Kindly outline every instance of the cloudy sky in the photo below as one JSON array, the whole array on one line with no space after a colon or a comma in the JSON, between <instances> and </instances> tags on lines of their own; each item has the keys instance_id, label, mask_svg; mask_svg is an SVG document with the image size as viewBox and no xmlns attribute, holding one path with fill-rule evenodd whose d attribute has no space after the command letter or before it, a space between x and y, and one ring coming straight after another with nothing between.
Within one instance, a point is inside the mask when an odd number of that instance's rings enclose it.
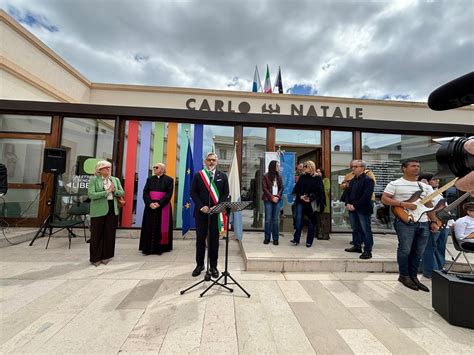
<instances>
[{"instance_id":1,"label":"cloudy sky","mask_svg":"<svg viewBox=\"0 0 474 355\"><path fill-rule=\"evenodd\" d=\"M344 0L38 0L0 0L1 7L91 81L96 82L250 91L256 64L263 82L267 63L270 69L272 84L280 65L282 73L284 92L297 94L418 101L425 101L432 90L446 82L474 70L474 0L364 1Z\"/></svg>"}]
</instances>

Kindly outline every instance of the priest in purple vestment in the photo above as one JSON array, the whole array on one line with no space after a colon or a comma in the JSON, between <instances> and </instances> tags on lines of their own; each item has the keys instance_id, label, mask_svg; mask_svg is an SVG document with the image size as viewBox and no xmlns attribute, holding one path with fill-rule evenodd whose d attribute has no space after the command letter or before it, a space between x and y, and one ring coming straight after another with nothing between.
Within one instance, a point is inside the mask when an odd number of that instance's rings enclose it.
<instances>
[{"instance_id":1,"label":"priest in purple vestment","mask_svg":"<svg viewBox=\"0 0 474 355\"><path fill-rule=\"evenodd\" d=\"M166 166L161 163L156 163L153 167L154 174L148 178L143 191L143 197L145 206L140 237L139 249L144 255L155 254L161 254L172 250L173 232L173 224L171 203L170 202L173 194L174 180L165 174Z\"/></svg>"}]
</instances>

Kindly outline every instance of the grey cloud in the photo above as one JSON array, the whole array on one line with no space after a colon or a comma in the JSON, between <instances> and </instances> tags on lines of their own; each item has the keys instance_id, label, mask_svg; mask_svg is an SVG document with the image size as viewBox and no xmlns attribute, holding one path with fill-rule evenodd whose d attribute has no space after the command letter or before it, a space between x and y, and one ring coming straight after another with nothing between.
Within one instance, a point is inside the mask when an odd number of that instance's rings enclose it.
<instances>
[{"instance_id":1,"label":"grey cloud","mask_svg":"<svg viewBox=\"0 0 474 355\"><path fill-rule=\"evenodd\" d=\"M270 64L272 83L279 65L282 69L284 88L297 85L311 86L319 95L375 98L386 97L407 97L411 100L425 100L430 91L443 83L472 70L474 42L473 38L474 6L473 1L419 1L409 2L375 1L358 2L338 1L228 0L172 1L48 0L40 2L21 0L0 0L2 7L10 6L46 17L51 25L59 27L61 32L46 34L33 27L25 26L93 82L129 83L151 85L250 91L255 64L259 65L262 81L265 74L265 65Z\"/></svg>"}]
</instances>

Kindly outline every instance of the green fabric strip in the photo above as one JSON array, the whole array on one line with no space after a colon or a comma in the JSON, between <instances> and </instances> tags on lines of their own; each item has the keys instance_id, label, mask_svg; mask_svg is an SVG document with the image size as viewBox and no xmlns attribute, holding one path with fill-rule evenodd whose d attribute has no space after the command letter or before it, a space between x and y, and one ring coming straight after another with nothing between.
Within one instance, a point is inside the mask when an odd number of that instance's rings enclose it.
<instances>
[{"instance_id":1,"label":"green fabric strip","mask_svg":"<svg viewBox=\"0 0 474 355\"><path fill-rule=\"evenodd\" d=\"M181 229L182 225L182 216L183 200L184 186L186 163L187 150L189 142L188 137L186 133L187 128L189 136L191 132L190 124L183 124L182 122L181 126L180 135L179 159L178 190L178 201L176 205L176 227Z\"/></svg>"}]
</instances>

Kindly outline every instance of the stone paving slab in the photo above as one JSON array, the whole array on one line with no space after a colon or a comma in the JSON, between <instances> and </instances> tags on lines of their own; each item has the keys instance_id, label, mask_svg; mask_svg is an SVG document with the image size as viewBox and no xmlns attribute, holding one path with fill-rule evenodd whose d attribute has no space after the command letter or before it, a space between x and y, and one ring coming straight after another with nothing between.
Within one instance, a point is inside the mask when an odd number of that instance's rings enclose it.
<instances>
[{"instance_id":1,"label":"stone paving slab","mask_svg":"<svg viewBox=\"0 0 474 355\"><path fill-rule=\"evenodd\" d=\"M431 293L411 291L398 283L396 274L367 272L282 272L246 271L239 243L230 241L232 262L228 265L231 274L251 295L250 299L233 284L234 293L215 286L203 297L198 296L207 287L206 282L181 296L180 291L201 279L190 277L194 264L194 239L175 239L173 252L161 255L142 256L137 249L139 240L131 236L118 238L115 258L106 266L93 267L88 261L88 244L76 239L69 250L67 238L55 238L45 251L45 239L39 239L31 248L25 243L0 249L0 353L11 354L90 353L111 354L126 353L181 354L185 353L206 354L214 353L243 354L267 353L276 354L322 354L397 353L402 354L443 353L474 354L474 330L451 326L431 308ZM219 270L224 268L222 243ZM431 288L430 281L420 279Z\"/></svg>"}]
</instances>

